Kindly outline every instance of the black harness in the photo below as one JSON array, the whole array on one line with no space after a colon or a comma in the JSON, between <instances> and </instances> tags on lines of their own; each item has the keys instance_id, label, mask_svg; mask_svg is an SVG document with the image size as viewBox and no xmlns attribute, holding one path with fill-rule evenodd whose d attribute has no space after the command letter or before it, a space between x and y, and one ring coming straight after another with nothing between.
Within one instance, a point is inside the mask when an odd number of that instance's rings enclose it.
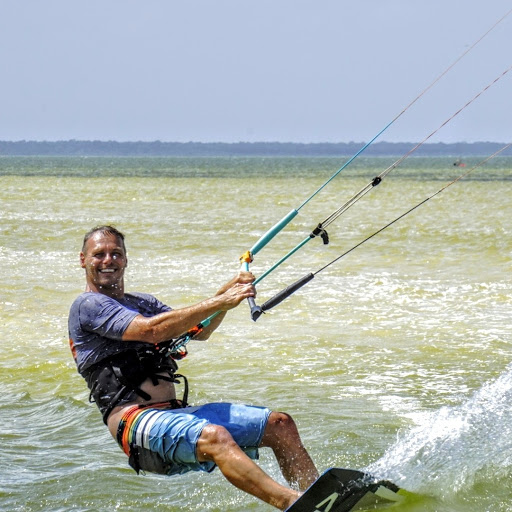
<instances>
[{"instance_id":1,"label":"black harness","mask_svg":"<svg viewBox=\"0 0 512 512\"><path fill-rule=\"evenodd\" d=\"M178 369L177 364L168 351L152 344L145 344L138 348L130 348L100 361L81 372L87 383L90 390L89 400L96 403L101 412L105 425L109 415L116 406L133 401L138 396L146 400L150 400L151 396L140 388L143 382L149 378L155 386L161 381L180 383L179 378L184 379L184 392L181 406L186 407L188 398L188 381L183 375L175 373Z\"/></svg>"}]
</instances>

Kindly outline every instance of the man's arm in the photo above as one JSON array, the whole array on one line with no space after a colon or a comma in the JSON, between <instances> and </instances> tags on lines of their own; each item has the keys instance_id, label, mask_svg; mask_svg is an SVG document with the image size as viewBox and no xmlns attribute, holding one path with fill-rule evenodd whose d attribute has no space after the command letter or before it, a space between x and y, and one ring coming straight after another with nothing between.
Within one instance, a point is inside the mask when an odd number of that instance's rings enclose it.
<instances>
[{"instance_id":1,"label":"man's arm","mask_svg":"<svg viewBox=\"0 0 512 512\"><path fill-rule=\"evenodd\" d=\"M215 313L220 312L197 338L203 340L208 338L211 334L221 323L227 311L237 306L246 298L255 296L255 290L251 283L255 280L253 274L246 272L242 272L222 287L215 296L188 307L177 309L150 317L138 315L133 319L123 334L123 341L141 341L156 344L177 337L198 324L203 320Z\"/></svg>"}]
</instances>

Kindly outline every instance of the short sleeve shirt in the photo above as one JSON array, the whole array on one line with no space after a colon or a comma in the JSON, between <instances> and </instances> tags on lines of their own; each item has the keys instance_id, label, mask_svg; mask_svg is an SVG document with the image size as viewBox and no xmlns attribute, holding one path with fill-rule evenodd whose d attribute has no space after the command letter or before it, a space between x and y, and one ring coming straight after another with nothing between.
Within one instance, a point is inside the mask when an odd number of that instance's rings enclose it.
<instances>
[{"instance_id":1,"label":"short sleeve shirt","mask_svg":"<svg viewBox=\"0 0 512 512\"><path fill-rule=\"evenodd\" d=\"M98 362L121 351L131 347L136 348L144 342L137 342L123 341L122 336L133 319L139 314L148 317L173 310L151 295L141 293L125 294L122 299L115 299L100 293L92 292L84 292L74 301L70 309L68 324L71 349L80 373Z\"/></svg>"}]
</instances>

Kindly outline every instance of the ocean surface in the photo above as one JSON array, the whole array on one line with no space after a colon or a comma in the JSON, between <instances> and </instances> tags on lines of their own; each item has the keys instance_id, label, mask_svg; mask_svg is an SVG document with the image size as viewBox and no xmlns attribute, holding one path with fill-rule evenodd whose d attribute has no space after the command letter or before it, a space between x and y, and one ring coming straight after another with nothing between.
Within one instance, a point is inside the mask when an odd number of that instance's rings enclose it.
<instances>
[{"instance_id":1,"label":"ocean surface","mask_svg":"<svg viewBox=\"0 0 512 512\"><path fill-rule=\"evenodd\" d=\"M209 342L192 341L179 369L191 379L191 402L232 401L263 405L292 414L320 471L333 466L366 469L420 495L418 501L399 510L456 512L512 511L512 368L511 364L512 250L512 158L497 158L482 166L319 273L307 285L253 323L245 303L231 313ZM239 269L238 258L291 209L296 208L344 163L334 158L0 158L0 447L0 510L5 511L241 512L274 510L228 485L219 471L168 478L154 475L137 476L106 429L94 404L89 403L85 382L77 373L68 347L67 316L70 304L85 286L78 257L84 232L97 224L112 223L126 233L128 252L127 289L152 293L177 309L210 296ZM473 158L458 168L450 158L409 158L328 228L330 245L314 238L258 285L259 304L301 277L323 267L479 162ZM257 277L310 234L313 228L395 160L391 158L359 158L301 209L294 221L257 254L251 268ZM261 450L260 465L274 477L283 482L271 453Z\"/></svg>"}]
</instances>

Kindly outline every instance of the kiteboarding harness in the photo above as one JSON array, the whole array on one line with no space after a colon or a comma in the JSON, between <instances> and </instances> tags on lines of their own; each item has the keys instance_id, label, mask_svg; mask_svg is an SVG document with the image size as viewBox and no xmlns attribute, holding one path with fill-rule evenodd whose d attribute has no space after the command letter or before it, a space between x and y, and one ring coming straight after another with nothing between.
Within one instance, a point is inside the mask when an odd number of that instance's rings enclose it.
<instances>
[{"instance_id":1,"label":"kiteboarding harness","mask_svg":"<svg viewBox=\"0 0 512 512\"><path fill-rule=\"evenodd\" d=\"M176 360L185 356L185 351L177 351L172 348L175 343L174 339L157 345L142 343L136 348L128 348L101 360L90 367L80 372L86 381L90 391L89 401L96 403L106 424L109 415L116 406L132 401L138 396L147 401L153 397L141 388L142 383L149 378L155 386L161 381L180 384L180 379L184 380L184 391L182 400L171 400L169 405L175 408L187 406L188 396L188 382L185 376L177 373L178 367Z\"/></svg>"}]
</instances>

